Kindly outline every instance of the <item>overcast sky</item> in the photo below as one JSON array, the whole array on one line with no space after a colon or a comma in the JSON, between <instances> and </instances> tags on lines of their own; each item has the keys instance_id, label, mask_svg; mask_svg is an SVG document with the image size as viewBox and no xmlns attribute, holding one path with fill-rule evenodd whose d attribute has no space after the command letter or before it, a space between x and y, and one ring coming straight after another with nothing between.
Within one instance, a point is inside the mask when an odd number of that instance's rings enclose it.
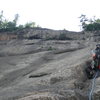
<instances>
[{"instance_id":1,"label":"overcast sky","mask_svg":"<svg viewBox=\"0 0 100 100\"><path fill-rule=\"evenodd\" d=\"M0 11L2 10L4 11L4 15L7 19L11 20L15 17L13 16L18 13L20 15L19 19L19 23L22 24L26 24L24 23L29 22L31 21L36 22L37 25L39 25L44 28L57 29L55 30L64 29L71 31L80 31L80 27L79 26L80 24L79 19L78 17L82 14L88 15L86 16L90 18L94 16L96 16L98 18L100 18L100 0L0 0Z\"/></svg>"}]
</instances>

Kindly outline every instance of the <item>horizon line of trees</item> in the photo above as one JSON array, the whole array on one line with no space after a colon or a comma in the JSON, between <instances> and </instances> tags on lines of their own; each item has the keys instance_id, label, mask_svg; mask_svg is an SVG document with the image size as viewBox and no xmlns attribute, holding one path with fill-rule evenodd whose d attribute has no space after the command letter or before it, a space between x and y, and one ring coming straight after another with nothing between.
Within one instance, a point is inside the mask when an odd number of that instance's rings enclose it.
<instances>
[{"instance_id":1,"label":"horizon line of trees","mask_svg":"<svg viewBox=\"0 0 100 100\"><path fill-rule=\"evenodd\" d=\"M94 18L89 18L91 19L87 18L87 16L83 14L81 14L80 18L79 16L80 20L81 26L84 32L85 31L100 31L100 19L98 17L97 20L95 16L92 17Z\"/></svg>"},{"instance_id":2,"label":"horizon line of trees","mask_svg":"<svg viewBox=\"0 0 100 100\"><path fill-rule=\"evenodd\" d=\"M7 20L3 14L3 11L1 11L0 14L0 32L7 31L11 31L25 28L29 28L40 27L38 24L37 27L35 22L27 22L27 23L23 25L19 25L17 24L19 19L19 14L15 14L14 19L11 21Z\"/></svg>"},{"instance_id":3,"label":"horizon line of trees","mask_svg":"<svg viewBox=\"0 0 100 100\"><path fill-rule=\"evenodd\" d=\"M14 19L11 21L7 20L3 14L3 11L1 11L0 14L0 32L7 31L12 31L25 28L29 28L40 27L38 24L37 26L35 22L27 22L27 23L23 25L19 25L17 24L19 19L19 14L15 14ZM81 14L80 18L79 16L81 25L83 31L99 31L100 29L100 19L98 18L96 19L94 15L94 17L89 19L88 17L87 19L87 16L83 14Z\"/></svg>"}]
</instances>

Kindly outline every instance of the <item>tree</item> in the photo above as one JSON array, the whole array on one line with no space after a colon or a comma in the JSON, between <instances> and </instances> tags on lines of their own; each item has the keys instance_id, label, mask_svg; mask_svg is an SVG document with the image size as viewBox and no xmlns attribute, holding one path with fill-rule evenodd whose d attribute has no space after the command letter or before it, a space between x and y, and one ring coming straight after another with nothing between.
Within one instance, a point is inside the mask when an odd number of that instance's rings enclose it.
<instances>
[{"instance_id":1,"label":"tree","mask_svg":"<svg viewBox=\"0 0 100 100\"><path fill-rule=\"evenodd\" d=\"M35 22L29 22L25 24L25 28L32 28L36 27Z\"/></svg>"},{"instance_id":2,"label":"tree","mask_svg":"<svg viewBox=\"0 0 100 100\"><path fill-rule=\"evenodd\" d=\"M14 17L13 24L14 22L17 27L17 23L19 18L19 14L15 14L15 19Z\"/></svg>"},{"instance_id":3,"label":"tree","mask_svg":"<svg viewBox=\"0 0 100 100\"><path fill-rule=\"evenodd\" d=\"M0 16L0 29L2 28L3 20L3 16L4 18L3 13L3 11L1 11Z\"/></svg>"},{"instance_id":4,"label":"tree","mask_svg":"<svg viewBox=\"0 0 100 100\"><path fill-rule=\"evenodd\" d=\"M2 23L1 28L2 29L6 29L8 25L8 20L5 19Z\"/></svg>"},{"instance_id":5,"label":"tree","mask_svg":"<svg viewBox=\"0 0 100 100\"><path fill-rule=\"evenodd\" d=\"M0 32L5 31L12 31L17 29L30 28L38 27L40 26L36 26L35 22L31 22L27 23L24 25L17 25L18 20L19 18L19 14L15 14L15 16L13 20L14 21L10 21L5 18L3 14L3 11L1 11L0 14Z\"/></svg>"},{"instance_id":6,"label":"tree","mask_svg":"<svg viewBox=\"0 0 100 100\"><path fill-rule=\"evenodd\" d=\"M86 25L86 23L88 20L89 19L85 16L87 15L81 14L82 15L78 18L80 18L80 22L83 29L85 29Z\"/></svg>"},{"instance_id":7,"label":"tree","mask_svg":"<svg viewBox=\"0 0 100 100\"><path fill-rule=\"evenodd\" d=\"M7 24L7 29L11 29L12 30L16 28L16 24L13 22L9 21Z\"/></svg>"},{"instance_id":8,"label":"tree","mask_svg":"<svg viewBox=\"0 0 100 100\"><path fill-rule=\"evenodd\" d=\"M100 19L98 18L99 19L95 19L95 15L93 18L87 19L89 18L85 17L87 16L82 14L79 18L80 18L81 25L84 31L95 31L100 30Z\"/></svg>"},{"instance_id":9,"label":"tree","mask_svg":"<svg viewBox=\"0 0 100 100\"><path fill-rule=\"evenodd\" d=\"M18 28L19 29L23 29L25 27L23 25L19 25Z\"/></svg>"}]
</instances>

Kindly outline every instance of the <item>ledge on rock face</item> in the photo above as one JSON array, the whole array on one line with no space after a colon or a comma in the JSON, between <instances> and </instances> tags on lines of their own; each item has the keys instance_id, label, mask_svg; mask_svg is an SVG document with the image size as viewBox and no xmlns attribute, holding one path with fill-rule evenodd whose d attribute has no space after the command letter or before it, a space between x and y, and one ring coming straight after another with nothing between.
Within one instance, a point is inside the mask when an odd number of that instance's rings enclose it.
<instances>
[{"instance_id":1,"label":"ledge on rock face","mask_svg":"<svg viewBox=\"0 0 100 100\"><path fill-rule=\"evenodd\" d=\"M32 94L26 97L19 99L17 100L66 100L64 96L58 94L54 94L49 92L42 92L44 93L40 93L34 94L32 96Z\"/></svg>"}]
</instances>

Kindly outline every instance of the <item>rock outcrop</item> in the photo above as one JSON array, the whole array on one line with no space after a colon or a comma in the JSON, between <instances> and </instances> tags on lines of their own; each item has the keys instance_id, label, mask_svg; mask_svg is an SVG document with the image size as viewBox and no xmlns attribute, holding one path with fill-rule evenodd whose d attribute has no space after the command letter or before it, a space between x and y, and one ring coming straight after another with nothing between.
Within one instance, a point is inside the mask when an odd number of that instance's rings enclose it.
<instances>
[{"instance_id":1,"label":"rock outcrop","mask_svg":"<svg viewBox=\"0 0 100 100\"><path fill-rule=\"evenodd\" d=\"M89 80L86 76L84 69L91 64L91 50L95 47L96 41L92 40L93 39L87 35L89 35L88 33L84 33L70 32L64 30L62 31L58 31L45 29L39 30L41 29L30 29L30 31L27 29L23 29L25 30L17 31L16 33L18 37L16 39L12 39L8 41L0 41L0 100L88 100L88 96L90 89L91 80ZM99 76L96 81L96 86L94 90L94 100L99 100L100 96L99 95L100 90L99 89L100 82L99 81ZM50 38L56 35L60 35L62 33L66 34L67 40L62 40L56 39L50 40ZM42 38L37 39L33 39L32 37L37 34L42 34ZM47 34L49 37L49 39L46 38ZM18 34L22 34L24 35L19 36ZM26 32L25 34L22 33Z\"/></svg>"}]
</instances>

